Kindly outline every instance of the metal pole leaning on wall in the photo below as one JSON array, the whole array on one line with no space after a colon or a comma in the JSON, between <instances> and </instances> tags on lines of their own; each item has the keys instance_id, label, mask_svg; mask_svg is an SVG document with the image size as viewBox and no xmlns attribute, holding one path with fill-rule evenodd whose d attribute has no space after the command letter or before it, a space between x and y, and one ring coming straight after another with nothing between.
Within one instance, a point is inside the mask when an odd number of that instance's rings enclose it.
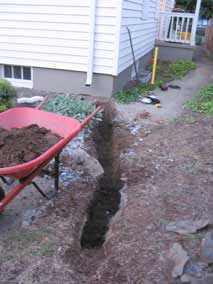
<instances>
[{"instance_id":1,"label":"metal pole leaning on wall","mask_svg":"<svg viewBox=\"0 0 213 284\"><path fill-rule=\"evenodd\" d=\"M135 56L133 44L130 30L128 27L126 27L129 35L130 44L132 53L134 67L136 75L136 80L139 81L139 77L137 68Z\"/></svg>"}]
</instances>

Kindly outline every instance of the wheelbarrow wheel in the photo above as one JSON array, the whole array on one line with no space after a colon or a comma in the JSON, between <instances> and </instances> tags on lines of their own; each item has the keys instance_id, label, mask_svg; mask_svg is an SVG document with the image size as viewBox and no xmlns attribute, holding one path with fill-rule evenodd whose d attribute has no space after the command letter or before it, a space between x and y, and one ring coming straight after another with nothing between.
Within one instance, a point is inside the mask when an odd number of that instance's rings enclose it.
<instances>
[{"instance_id":1,"label":"wheelbarrow wheel","mask_svg":"<svg viewBox=\"0 0 213 284\"><path fill-rule=\"evenodd\" d=\"M5 193L2 187L0 187L0 201L4 199L5 195Z\"/></svg>"}]
</instances>

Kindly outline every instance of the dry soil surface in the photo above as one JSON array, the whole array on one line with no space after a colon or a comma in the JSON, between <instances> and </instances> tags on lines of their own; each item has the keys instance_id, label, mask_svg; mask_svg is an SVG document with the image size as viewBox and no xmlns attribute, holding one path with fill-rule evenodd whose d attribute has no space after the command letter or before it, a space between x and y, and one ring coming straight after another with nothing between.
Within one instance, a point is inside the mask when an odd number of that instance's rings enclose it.
<instances>
[{"instance_id":1,"label":"dry soil surface","mask_svg":"<svg viewBox=\"0 0 213 284\"><path fill-rule=\"evenodd\" d=\"M174 122L144 126L143 121L135 121L137 131L131 131L135 126L127 127L122 123L117 123L116 131L117 139L122 150L121 161L122 177L126 184L123 189L123 197L122 208L112 220L105 244L101 249L81 250L80 245L80 238L87 210L96 188L96 182L84 174L80 180L62 186L63 190L58 198L48 203L44 201L39 203L42 212L31 225L25 226L20 222L12 225L12 220L25 209L30 198L23 193L3 214L0 218L2 224L7 220L10 224L0 232L0 284L28 284L35 283L50 284L68 283L133 284L167 284L180 283L171 278L172 264L168 258L168 251L174 242L178 242L184 246L191 258L198 259L201 240L205 234L205 230L194 235L182 236L167 232L165 227L170 221L207 218L212 221L213 209L212 210L213 167L213 120L200 115L186 112ZM15 204L19 204L18 212L14 208ZM66 159L66 164L71 166L71 162Z\"/></svg>"},{"instance_id":2,"label":"dry soil surface","mask_svg":"<svg viewBox=\"0 0 213 284\"><path fill-rule=\"evenodd\" d=\"M190 261L199 261L201 241L205 234L212 229L212 225L194 234L183 235L167 232L166 226L170 221L209 219L213 225L213 198L212 194L213 184L213 119L181 109L174 116L168 116L162 120L157 118L154 113L150 116L144 116L144 110L139 108L135 117L129 120L120 120L120 113L114 121L114 135L112 139L121 152L120 159L122 178L124 184L120 209L111 221L104 245L100 248L82 250L80 244L82 230L86 220L87 212L97 188L97 181L81 169L81 160L78 164L78 169L74 168L71 158L65 154L62 158L62 169L72 169L66 181L61 183L61 191L57 198L48 202L44 200L30 187L21 193L0 217L0 284L160 284L175 284L180 283L180 279L173 279L171 275L173 264L168 257L170 248L177 242L183 246L190 257ZM98 156L91 136L86 142L89 153L96 157ZM23 222L26 211L35 209L36 213L30 222ZM52 184L49 179L37 179L44 189L51 189ZM209 272L213 269L210 265ZM121 112L126 110L119 108Z\"/></svg>"}]
</instances>

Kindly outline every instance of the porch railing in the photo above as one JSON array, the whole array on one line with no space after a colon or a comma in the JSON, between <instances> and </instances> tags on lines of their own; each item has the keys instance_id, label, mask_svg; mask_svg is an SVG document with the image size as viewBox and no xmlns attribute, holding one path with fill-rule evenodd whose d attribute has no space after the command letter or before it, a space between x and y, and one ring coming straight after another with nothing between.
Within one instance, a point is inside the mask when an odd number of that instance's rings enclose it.
<instances>
[{"instance_id":1,"label":"porch railing","mask_svg":"<svg viewBox=\"0 0 213 284\"><path fill-rule=\"evenodd\" d=\"M195 14L187 13L165 12L161 12L160 15L158 39L164 41L178 43L182 43L191 45L195 45L196 27L195 18Z\"/></svg>"}]
</instances>

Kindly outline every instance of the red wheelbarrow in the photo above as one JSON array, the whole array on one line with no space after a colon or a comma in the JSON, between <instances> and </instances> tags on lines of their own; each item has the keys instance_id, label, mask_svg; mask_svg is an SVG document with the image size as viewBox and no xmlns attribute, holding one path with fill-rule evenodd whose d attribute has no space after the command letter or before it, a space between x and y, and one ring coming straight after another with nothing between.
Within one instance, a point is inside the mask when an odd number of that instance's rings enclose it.
<instances>
[{"instance_id":1,"label":"red wheelbarrow","mask_svg":"<svg viewBox=\"0 0 213 284\"><path fill-rule=\"evenodd\" d=\"M9 184L8 177L19 181L19 183L6 194L1 186L0 189L0 212L2 212L7 205L28 185L33 184L36 189L45 197L49 199L49 196L45 194L33 180L37 176L43 172L51 160L55 159L55 163L54 165L55 171L54 175L55 179L55 189L57 194L59 187L59 154L63 149L89 122L102 108L102 106L97 107L95 111L85 118L81 123L76 119L40 110L40 109L47 99L47 98L36 108L21 107L11 109L0 114L0 127L7 129L16 128L22 128L36 123L39 127L43 127L50 130L54 133L59 135L62 139L47 151L32 161L15 166L10 167L0 168L0 177L3 182Z\"/></svg>"}]
</instances>

